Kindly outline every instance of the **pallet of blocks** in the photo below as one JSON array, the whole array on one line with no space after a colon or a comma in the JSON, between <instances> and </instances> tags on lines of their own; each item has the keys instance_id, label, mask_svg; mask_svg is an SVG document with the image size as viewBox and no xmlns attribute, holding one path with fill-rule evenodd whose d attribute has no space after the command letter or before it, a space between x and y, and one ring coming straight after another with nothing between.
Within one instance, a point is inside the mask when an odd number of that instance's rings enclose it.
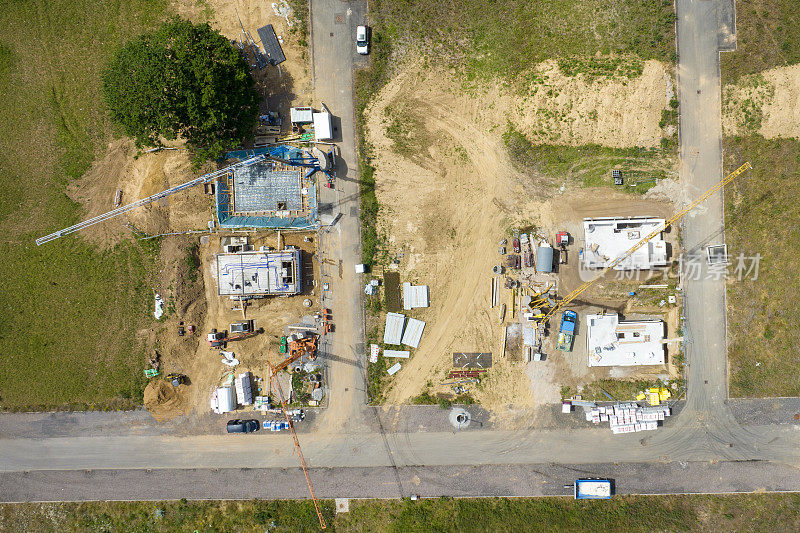
<instances>
[{"instance_id":1,"label":"pallet of blocks","mask_svg":"<svg viewBox=\"0 0 800 533\"><path fill-rule=\"evenodd\" d=\"M629 402L606 406L597 406L586 410L586 420L596 424L603 422L608 422L613 434L621 434L655 430L658 428L658 423L671 415L671 408L667 406L640 407L637 403Z\"/></svg>"}]
</instances>

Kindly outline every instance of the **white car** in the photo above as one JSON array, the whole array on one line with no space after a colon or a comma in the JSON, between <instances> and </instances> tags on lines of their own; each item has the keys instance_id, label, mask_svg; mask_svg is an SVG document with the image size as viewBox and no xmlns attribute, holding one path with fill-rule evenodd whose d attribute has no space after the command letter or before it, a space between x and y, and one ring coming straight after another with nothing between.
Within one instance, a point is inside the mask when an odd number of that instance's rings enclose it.
<instances>
[{"instance_id":1,"label":"white car","mask_svg":"<svg viewBox=\"0 0 800 533\"><path fill-rule=\"evenodd\" d=\"M365 55L369 54L369 32L368 27L364 25L357 26L356 37L356 50L358 54Z\"/></svg>"}]
</instances>

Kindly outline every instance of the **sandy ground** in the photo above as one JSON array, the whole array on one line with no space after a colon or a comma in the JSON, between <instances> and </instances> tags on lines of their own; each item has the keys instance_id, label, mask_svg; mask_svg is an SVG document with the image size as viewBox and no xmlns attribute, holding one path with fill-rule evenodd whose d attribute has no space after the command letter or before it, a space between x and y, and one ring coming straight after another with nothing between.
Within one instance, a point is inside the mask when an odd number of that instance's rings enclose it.
<instances>
[{"instance_id":1,"label":"sandy ground","mask_svg":"<svg viewBox=\"0 0 800 533\"><path fill-rule=\"evenodd\" d=\"M518 354L502 353L504 329L499 324L497 309L489 309L489 291L492 266L498 263L497 245L512 226L534 224L550 235L569 221L577 227L584 216L660 214L669 210L669 205L653 200L636 200L608 189L555 191L552 186L519 174L509 162L501 138L506 119L517 121L517 127L528 134L537 127L530 119L536 111L509 112L522 106L491 88L479 100L454 91L446 73L426 74L411 64L386 86L367 111L367 132L375 154L377 196L382 208L379 224L400 264L401 278L430 285L431 307L406 313L427 322L421 345L396 376L387 395L388 403L404 403L432 384L431 392L449 392L449 387L438 386L452 367L452 352L493 352L493 367L479 387L470 390L477 401L489 409L509 413L560 400L560 381L586 365L566 358L525 366ZM665 100L665 72L658 64L648 63L644 78L616 88L610 81L592 88L583 80L561 80L553 73L549 83L561 83L561 96L571 101L597 102L597 124L586 128L579 121L565 122L558 132L558 141L574 143L601 142L612 137L616 146L648 145L661 137L657 127ZM394 143L387 135L387 109L400 109L418 119L419 131L410 132L428 151L404 158L392 150ZM636 109L625 121L604 114L605 104L621 113ZM578 249L573 246L574 262Z\"/></svg>"},{"instance_id":2,"label":"sandy ground","mask_svg":"<svg viewBox=\"0 0 800 533\"><path fill-rule=\"evenodd\" d=\"M188 181L193 178L188 152L184 150L166 150L142 154L136 159L137 151L131 140L121 139L109 144L106 152L79 181L69 184L67 192L69 196L84 206L86 219L113 210L116 191L122 189L121 205L126 204ZM113 245L131 232L124 225L129 224L141 231L151 234L159 234L165 232L205 229L212 216L212 198L203 194L203 187L196 187L181 194L172 196L84 230L80 234L90 241L103 246Z\"/></svg>"},{"instance_id":3,"label":"sandy ground","mask_svg":"<svg viewBox=\"0 0 800 533\"><path fill-rule=\"evenodd\" d=\"M266 98L264 110L278 110L288 122L289 108L293 103L311 105L312 91L309 67L304 48L300 46L298 32L291 33L295 23L290 27L286 18L276 14L272 6L273 2L249 0L206 0L202 1L178 0L172 3L173 10L183 17L196 22L208 22L223 35L231 39L242 41L242 25L256 42L260 44L257 29L271 23L281 42L286 61L280 65L280 74L275 67L269 66L260 71L254 68L253 75L259 86L259 90Z\"/></svg>"},{"instance_id":4,"label":"sandy ground","mask_svg":"<svg viewBox=\"0 0 800 533\"><path fill-rule=\"evenodd\" d=\"M502 84L477 84L467 85L444 71L413 63L406 64L380 95L383 101L401 91L406 92L413 86L412 96L416 98L438 100L445 97L456 109L463 109L475 125L486 131L504 131L508 121L533 142L578 145L594 143L615 147L653 147L661 145L662 131L659 125L662 110L668 106L669 99L674 96L671 75L662 63L647 60L641 77L633 79L587 81L583 76L569 77L562 74L554 60L548 60L537 66L527 82L523 86L512 89Z\"/></svg>"},{"instance_id":5,"label":"sandy ground","mask_svg":"<svg viewBox=\"0 0 800 533\"><path fill-rule=\"evenodd\" d=\"M756 132L767 138L789 137L800 138L800 64L791 66L775 68L754 76L749 76L736 85L729 85L724 88L724 102L723 127L727 135L735 135ZM757 118L760 114L760 126Z\"/></svg>"},{"instance_id":6,"label":"sandy ground","mask_svg":"<svg viewBox=\"0 0 800 533\"><path fill-rule=\"evenodd\" d=\"M230 324L243 319L241 305L217 294L216 273L216 254L220 252L220 236L201 237L199 248L201 267L195 282L187 282L185 274L179 269L162 273L163 294L169 308L172 301L176 310L150 332L156 336L155 345L161 356L163 374L177 372L187 375L190 382L183 393L186 400L170 413L174 416L196 412L200 414L209 412L209 395L230 373L231 369L223 364L219 350L212 349L205 343L205 335L213 329L228 330ZM233 370L236 375L246 371L252 372L255 377L265 379L257 386L267 387L267 360L277 363L282 359L277 347L285 326L300 321L304 315L312 313L318 309L319 302L312 283L319 272L311 258L316 243L305 243L301 234L284 235L284 245L294 245L304 250L304 276L306 288L303 294L291 297L269 298L254 301L246 310L246 319L253 319L256 328L263 328L263 333L251 338L229 343L227 348L242 363ZM251 239L252 245L278 247L277 234L258 234ZM199 242L197 238L169 237L162 246L163 250L170 247L169 241L176 241L178 248ZM179 337L177 330L180 321L197 327L195 333ZM309 297L316 307L306 308L302 302ZM164 419L164 408L155 411Z\"/></svg>"}]
</instances>

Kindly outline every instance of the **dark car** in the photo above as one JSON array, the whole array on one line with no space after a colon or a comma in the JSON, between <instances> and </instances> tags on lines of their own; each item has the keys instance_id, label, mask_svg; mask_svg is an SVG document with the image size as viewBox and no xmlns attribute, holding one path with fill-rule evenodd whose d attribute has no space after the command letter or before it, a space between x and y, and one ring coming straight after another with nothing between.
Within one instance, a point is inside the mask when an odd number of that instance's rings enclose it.
<instances>
[{"instance_id":1,"label":"dark car","mask_svg":"<svg viewBox=\"0 0 800 533\"><path fill-rule=\"evenodd\" d=\"M249 420L241 420L238 419L234 420L228 420L226 427L228 433L248 433L258 431L259 427L259 422L253 419Z\"/></svg>"}]
</instances>

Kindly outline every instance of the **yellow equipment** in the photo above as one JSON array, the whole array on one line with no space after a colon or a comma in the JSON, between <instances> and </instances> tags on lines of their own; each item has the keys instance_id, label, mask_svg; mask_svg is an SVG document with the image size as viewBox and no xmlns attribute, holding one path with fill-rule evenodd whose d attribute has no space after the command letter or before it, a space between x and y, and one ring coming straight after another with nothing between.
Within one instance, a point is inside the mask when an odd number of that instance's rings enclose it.
<instances>
[{"instance_id":1,"label":"yellow equipment","mask_svg":"<svg viewBox=\"0 0 800 533\"><path fill-rule=\"evenodd\" d=\"M268 363L270 367L270 384L278 394L280 400L281 408L288 424L293 441L295 451L300 461L301 465L314 506L320 525L320 529L326 529L326 525L313 489L313 485L309 475L307 467L294 426L293 420L289 415L287 411L286 402L277 376L277 372L274 366Z\"/></svg>"},{"instance_id":2,"label":"yellow equipment","mask_svg":"<svg viewBox=\"0 0 800 533\"><path fill-rule=\"evenodd\" d=\"M557 302L540 321L546 321L558 311L562 307L567 305L584 292L592 285L606 274L611 269L620 263L651 240L687 214L708 198L745 171L752 168L751 162L746 162L730 174L718 182L699 197L685 207L666 221L663 228L658 228L642 239L628 250L606 265L597 277L584 283Z\"/></svg>"}]
</instances>

